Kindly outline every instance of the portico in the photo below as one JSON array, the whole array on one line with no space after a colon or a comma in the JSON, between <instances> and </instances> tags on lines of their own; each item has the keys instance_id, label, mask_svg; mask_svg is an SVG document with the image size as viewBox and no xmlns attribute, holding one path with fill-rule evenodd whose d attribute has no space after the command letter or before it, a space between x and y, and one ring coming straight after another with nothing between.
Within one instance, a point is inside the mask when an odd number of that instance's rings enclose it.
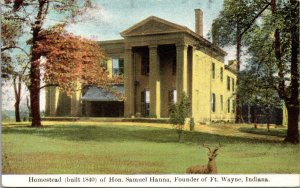
<instances>
[{"instance_id":1,"label":"portico","mask_svg":"<svg viewBox=\"0 0 300 188\"><path fill-rule=\"evenodd\" d=\"M169 103L175 101L170 101L170 91L175 90L177 94L177 98L176 101L179 101L183 92L189 95L188 88L188 45L184 44L175 44L152 44L144 46L132 46L125 50L125 83L125 116L129 117L134 116L145 116L161 118L162 117L168 117L169 107ZM143 113L143 104L139 104L143 101L142 91L149 91L150 95L150 109L149 114ZM142 70L148 68L149 72Z\"/></svg>"}]
</instances>

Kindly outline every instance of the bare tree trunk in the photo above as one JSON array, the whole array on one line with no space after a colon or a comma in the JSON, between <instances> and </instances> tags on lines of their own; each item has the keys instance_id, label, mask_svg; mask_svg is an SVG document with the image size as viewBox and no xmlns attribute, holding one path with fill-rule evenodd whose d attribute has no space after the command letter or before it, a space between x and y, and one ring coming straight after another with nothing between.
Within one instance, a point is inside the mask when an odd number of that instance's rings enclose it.
<instances>
[{"instance_id":1,"label":"bare tree trunk","mask_svg":"<svg viewBox=\"0 0 300 188\"><path fill-rule=\"evenodd\" d=\"M299 8L299 1L295 0L290 0L291 6L291 23L294 23L290 29L291 37L292 38L291 45L291 97L288 99L286 99L286 104L288 116L288 126L287 135L285 139L285 141L293 143L299 143L299 124L298 126L299 118L299 72L298 67L299 37L299 27L297 23L299 22L299 16L298 18Z\"/></svg>"},{"instance_id":2,"label":"bare tree trunk","mask_svg":"<svg viewBox=\"0 0 300 188\"><path fill-rule=\"evenodd\" d=\"M39 63L39 59L36 59L35 55L31 55L33 56L31 63L30 76L30 80L31 82L29 87L30 95L30 103L32 119L32 123L31 126L36 127L37 127L41 126L40 109L40 76Z\"/></svg>"},{"instance_id":3,"label":"bare tree trunk","mask_svg":"<svg viewBox=\"0 0 300 188\"><path fill-rule=\"evenodd\" d=\"M267 119L267 129L269 133L270 131L270 110L268 107L267 111L267 115L266 113Z\"/></svg>"},{"instance_id":4,"label":"bare tree trunk","mask_svg":"<svg viewBox=\"0 0 300 188\"><path fill-rule=\"evenodd\" d=\"M237 74L236 83L237 87L236 92L236 102L235 100L236 106L235 105L236 110L235 110L236 112L235 123L240 123L241 121L241 111L240 102L240 98L238 90L239 85L240 73L240 62L241 44L241 32L239 24L237 24L237 44L236 48L237 52L236 56L237 60L237 69L236 67Z\"/></svg>"},{"instance_id":5,"label":"bare tree trunk","mask_svg":"<svg viewBox=\"0 0 300 188\"><path fill-rule=\"evenodd\" d=\"M36 17L36 22L33 24L32 29L33 33L31 54L32 54L31 60L30 75L30 84L29 88L30 94L30 103L32 119L32 123L31 126L34 127L40 127L41 125L40 108L40 84L41 80L40 75L40 55L36 53L37 43L38 39L44 17L46 13L45 7L46 1L39 1L39 9L38 13Z\"/></svg>"},{"instance_id":6,"label":"bare tree trunk","mask_svg":"<svg viewBox=\"0 0 300 188\"><path fill-rule=\"evenodd\" d=\"M16 102L14 106L15 106L15 121L17 122L21 122L20 114L20 110L19 105L21 104Z\"/></svg>"},{"instance_id":7,"label":"bare tree trunk","mask_svg":"<svg viewBox=\"0 0 300 188\"><path fill-rule=\"evenodd\" d=\"M287 136L286 136L284 141L296 144L300 143L299 142L299 127L298 123L299 119L299 107L291 106L287 106L288 118L288 125Z\"/></svg>"},{"instance_id":8,"label":"bare tree trunk","mask_svg":"<svg viewBox=\"0 0 300 188\"><path fill-rule=\"evenodd\" d=\"M17 122L21 122L20 113L20 108L21 92L21 82L22 78L21 75L16 74L13 79L13 83L15 98L15 106L14 104L15 110L15 121ZM18 84L17 82L16 80L18 80Z\"/></svg>"}]
</instances>

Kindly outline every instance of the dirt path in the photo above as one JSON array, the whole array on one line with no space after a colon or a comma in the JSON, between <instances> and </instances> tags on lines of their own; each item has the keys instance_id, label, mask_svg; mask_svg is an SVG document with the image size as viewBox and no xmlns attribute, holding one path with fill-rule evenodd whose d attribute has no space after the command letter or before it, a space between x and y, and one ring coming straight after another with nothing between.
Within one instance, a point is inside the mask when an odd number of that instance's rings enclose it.
<instances>
[{"instance_id":1,"label":"dirt path","mask_svg":"<svg viewBox=\"0 0 300 188\"><path fill-rule=\"evenodd\" d=\"M225 125L200 125L196 127L196 131L214 134L221 135L231 136L236 137L249 138L253 138L263 140L278 141L282 141L283 139L283 138L275 136L265 135L261 135L243 132L242 133L239 129L242 127L246 127L245 126L237 125L223 124Z\"/></svg>"}]
</instances>

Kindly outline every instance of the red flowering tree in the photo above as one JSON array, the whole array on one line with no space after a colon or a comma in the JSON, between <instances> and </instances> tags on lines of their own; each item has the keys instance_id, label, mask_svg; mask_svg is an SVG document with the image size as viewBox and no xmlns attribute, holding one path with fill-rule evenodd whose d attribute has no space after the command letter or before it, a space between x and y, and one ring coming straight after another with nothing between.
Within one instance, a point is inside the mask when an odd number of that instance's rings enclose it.
<instances>
[{"instance_id":1,"label":"red flowering tree","mask_svg":"<svg viewBox=\"0 0 300 188\"><path fill-rule=\"evenodd\" d=\"M37 54L41 57L44 57L45 61L42 60L41 67L43 74L42 79L47 84L41 87L42 88L48 86L59 86L61 90L65 91L69 94L77 90L76 84L80 83L86 85L92 84L98 86L103 87L117 81L117 79L109 77L104 63L103 65L104 54L97 42L73 35L64 31L62 25L58 25L41 33L37 41L37 47L35 48L33 53Z\"/></svg>"}]
</instances>

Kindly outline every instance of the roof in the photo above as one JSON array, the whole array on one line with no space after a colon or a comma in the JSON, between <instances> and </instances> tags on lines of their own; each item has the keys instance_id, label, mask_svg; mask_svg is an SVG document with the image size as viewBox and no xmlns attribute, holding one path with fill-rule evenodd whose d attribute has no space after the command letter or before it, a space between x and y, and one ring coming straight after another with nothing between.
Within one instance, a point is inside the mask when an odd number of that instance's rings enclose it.
<instances>
[{"instance_id":1,"label":"roof","mask_svg":"<svg viewBox=\"0 0 300 188\"><path fill-rule=\"evenodd\" d=\"M227 53L219 47L213 44L212 43L193 31L186 27L154 16L150 16L129 28L120 33L122 37L139 36L152 35L159 34L176 33L181 32L186 33L192 36L198 40L202 43L216 50L224 55L227 55Z\"/></svg>"},{"instance_id":2,"label":"roof","mask_svg":"<svg viewBox=\"0 0 300 188\"><path fill-rule=\"evenodd\" d=\"M89 87L85 94L83 95L81 99L85 101L107 101L105 102L112 101L124 101L121 99L124 95L124 85L115 85L110 88L106 89L100 88L93 86Z\"/></svg>"}]
</instances>

